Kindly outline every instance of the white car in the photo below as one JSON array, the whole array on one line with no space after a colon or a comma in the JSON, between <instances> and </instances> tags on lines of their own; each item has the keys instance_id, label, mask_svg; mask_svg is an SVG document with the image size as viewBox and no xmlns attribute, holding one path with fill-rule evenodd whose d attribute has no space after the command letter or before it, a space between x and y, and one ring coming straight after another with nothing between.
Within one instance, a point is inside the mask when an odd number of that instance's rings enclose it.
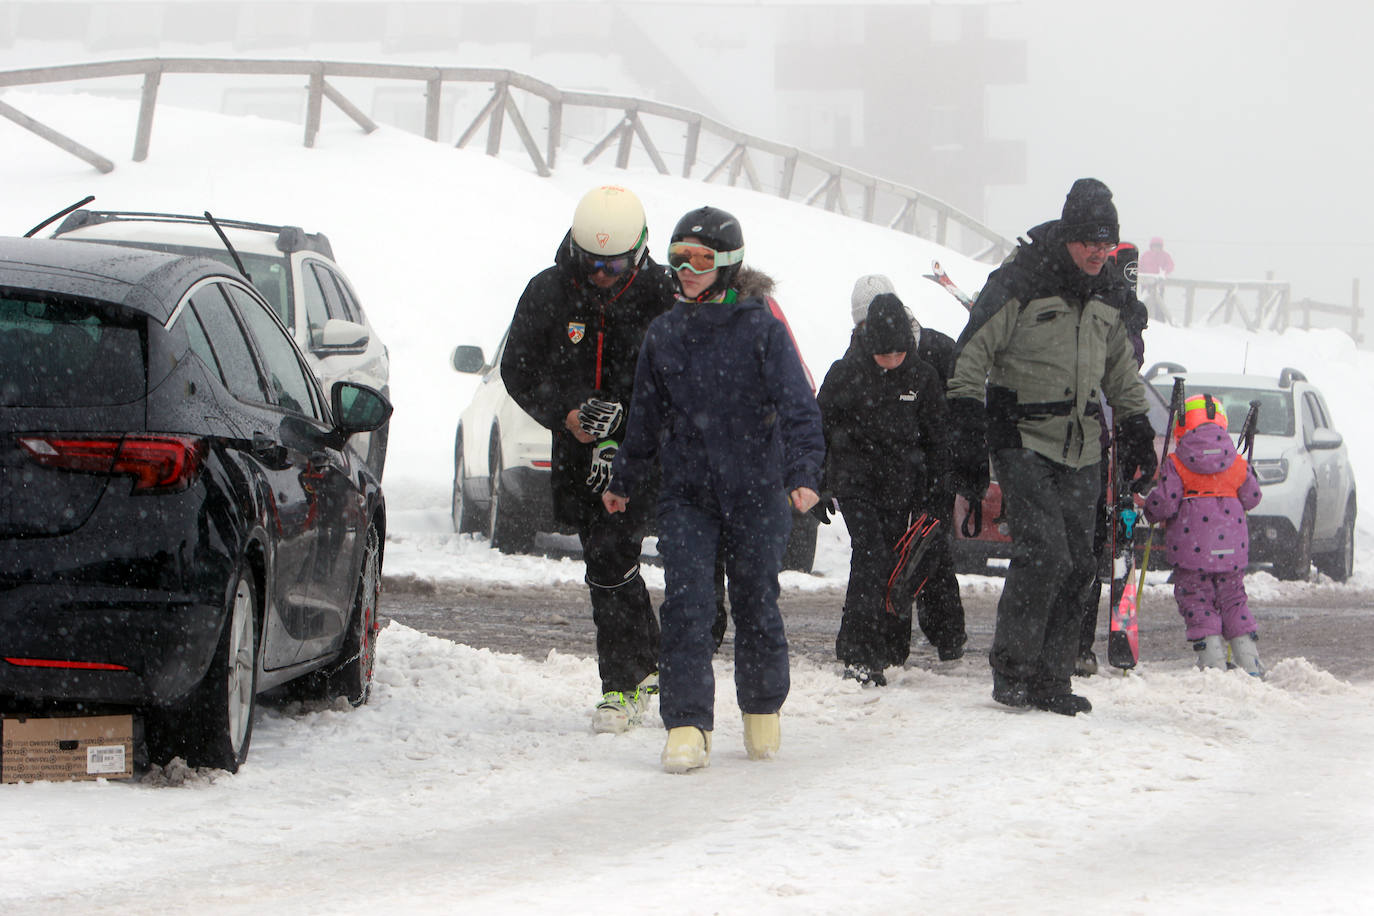
<instances>
[{"instance_id":1,"label":"white car","mask_svg":"<svg viewBox=\"0 0 1374 916\"><path fill-rule=\"evenodd\" d=\"M507 339L503 336L489 364L480 346L457 346L452 354L452 366L458 372L482 375L475 393L461 415L455 437L452 500L453 528L458 533L486 533L493 548L509 553L531 553L539 532L576 533L559 527L553 520L551 486L551 433L521 409L507 391L498 369ZM793 525L782 567L810 573L813 565L819 521L812 514L793 512Z\"/></svg>"},{"instance_id":2,"label":"white car","mask_svg":"<svg viewBox=\"0 0 1374 916\"><path fill-rule=\"evenodd\" d=\"M354 290L335 260L329 240L322 233L307 233L301 228L214 218L234 249L232 255L205 216L78 209L66 216L52 237L210 257L235 267L235 253L254 286L263 294L306 356L308 364L327 392L335 381L359 382L389 395L389 356L386 348L372 328ZM385 459L388 426L356 437L351 443L380 478Z\"/></svg>"},{"instance_id":3,"label":"white car","mask_svg":"<svg viewBox=\"0 0 1374 916\"><path fill-rule=\"evenodd\" d=\"M1187 394L1210 393L1222 402L1231 434L1238 433L1252 401L1260 403L1252 464L1262 489L1261 503L1248 515L1251 563L1272 562L1274 575L1286 579L1307 579L1312 565L1339 582L1352 575L1357 506L1355 480L1344 441L1320 392L1297 369L1285 368L1278 377L1187 372L1182 366L1162 362L1151 367L1145 378L1168 400L1174 376L1183 377Z\"/></svg>"}]
</instances>

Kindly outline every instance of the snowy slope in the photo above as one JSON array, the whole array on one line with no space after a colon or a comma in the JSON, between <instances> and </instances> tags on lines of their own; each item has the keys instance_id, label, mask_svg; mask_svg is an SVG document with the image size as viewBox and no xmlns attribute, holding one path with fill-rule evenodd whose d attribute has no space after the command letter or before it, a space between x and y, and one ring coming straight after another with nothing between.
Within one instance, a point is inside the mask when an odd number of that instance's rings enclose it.
<instances>
[{"instance_id":1,"label":"snowy slope","mask_svg":"<svg viewBox=\"0 0 1374 916\"><path fill-rule=\"evenodd\" d=\"M1173 665L1082 684L1095 712L1075 719L1009 712L989 701L986 663L972 656L944 671L899 671L887 690L862 692L828 666L798 662L778 761L745 761L732 691L721 689L713 767L689 778L666 777L656 765L663 733L653 726L619 737L590 735L586 713L597 683L594 661L556 653L538 662L453 644L392 624L382 633L375 699L365 708L266 709L256 727L251 759L237 776L169 770L139 782L0 786L0 908L12 913L126 912L134 907L203 912L533 912L622 913L803 912L1056 912L1100 907L1131 912L1363 912L1374 884L1365 864L1374 852L1374 683L1343 683L1304 659L1273 660L1267 681ZM453 427L473 385L447 368L454 343L495 344L528 277L549 263L578 195L596 183L627 183L646 201L655 251L680 213L709 201L741 216L752 263L772 273L806 358L818 376L845 348L850 286L860 273L887 272L924 323L956 334L963 309L920 275L934 256L972 290L988 268L907 236L748 192L644 173L562 168L555 178L392 131L325 130L313 151L301 148L298 126L159 109L150 161L128 162L136 109L127 102L9 92L7 102L117 160L107 176L2 122L0 223L15 235L87 192L104 208L172 210L295 223L326 232L392 352L395 413L386 485L392 515L386 574L582 586L578 563L496 555L480 540L446 532ZM1337 332L1264 335L1151 328L1146 343L1151 359L1265 372L1297 364L1323 389L1349 441L1364 492L1374 447L1362 410L1374 395L1369 365ZM848 571L843 528L825 530L817 576L786 575L785 588L838 589ZM1362 526L1352 596L1369 589L1374 561ZM1292 587L1260 574L1249 587L1270 597ZM1065 188L1044 189L1045 216L1056 214ZM718 661L718 683L731 684L731 664ZM1172 600L1158 584L1146 600Z\"/></svg>"}]
</instances>

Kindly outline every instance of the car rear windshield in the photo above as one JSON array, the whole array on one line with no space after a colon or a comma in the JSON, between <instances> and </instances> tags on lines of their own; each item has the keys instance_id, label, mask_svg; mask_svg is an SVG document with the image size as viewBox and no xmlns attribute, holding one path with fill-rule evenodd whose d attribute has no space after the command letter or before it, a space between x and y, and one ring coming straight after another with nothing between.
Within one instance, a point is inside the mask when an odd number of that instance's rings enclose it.
<instances>
[{"instance_id":1,"label":"car rear windshield","mask_svg":"<svg viewBox=\"0 0 1374 916\"><path fill-rule=\"evenodd\" d=\"M0 407L66 407L112 405L131 402L144 396L146 387L145 352L140 320L120 316L99 304L0 294Z\"/></svg>"},{"instance_id":2,"label":"car rear windshield","mask_svg":"<svg viewBox=\"0 0 1374 916\"><path fill-rule=\"evenodd\" d=\"M1251 400L1259 402L1256 432L1260 435L1291 437L1295 434L1293 403L1291 390L1282 390L1223 387L1198 387L1185 383L1186 396L1207 393L1220 401L1226 414L1229 432L1234 435L1239 432L1247 414ZM1167 402L1171 387L1156 385L1156 389Z\"/></svg>"},{"instance_id":3,"label":"car rear windshield","mask_svg":"<svg viewBox=\"0 0 1374 916\"><path fill-rule=\"evenodd\" d=\"M291 295L288 259L284 256L270 256L239 252L244 268L248 273L255 288L259 290L288 329L295 330L292 324ZM187 256L207 257L223 263L237 273L238 268L228 251L223 248L198 247L157 243L140 240L123 240L116 242L105 240L90 239L89 241L128 247L135 247Z\"/></svg>"}]
</instances>

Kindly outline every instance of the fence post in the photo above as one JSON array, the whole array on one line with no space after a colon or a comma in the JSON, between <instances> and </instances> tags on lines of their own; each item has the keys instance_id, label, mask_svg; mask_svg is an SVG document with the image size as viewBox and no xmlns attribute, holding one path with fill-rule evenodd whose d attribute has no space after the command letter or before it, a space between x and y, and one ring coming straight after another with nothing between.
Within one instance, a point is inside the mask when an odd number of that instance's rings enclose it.
<instances>
[{"instance_id":1,"label":"fence post","mask_svg":"<svg viewBox=\"0 0 1374 916\"><path fill-rule=\"evenodd\" d=\"M1353 278L1352 284L1351 329L1351 336L1358 346L1361 341L1361 337L1359 333L1359 327L1361 312L1359 301L1359 288L1360 282L1358 278Z\"/></svg>"},{"instance_id":2,"label":"fence post","mask_svg":"<svg viewBox=\"0 0 1374 916\"><path fill-rule=\"evenodd\" d=\"M425 99L425 120L424 135L430 142L437 142L439 136L442 86L442 80L436 76L425 81L426 88Z\"/></svg>"},{"instance_id":3,"label":"fence post","mask_svg":"<svg viewBox=\"0 0 1374 916\"><path fill-rule=\"evenodd\" d=\"M556 166L556 157L558 148L561 143L561 131L563 111L563 104L561 100L551 99L549 103L548 122L547 153L546 157L550 170Z\"/></svg>"},{"instance_id":4,"label":"fence post","mask_svg":"<svg viewBox=\"0 0 1374 916\"><path fill-rule=\"evenodd\" d=\"M152 125L161 73L159 69L151 69L144 75L133 155L133 161L141 162L146 160L150 143Z\"/></svg>"},{"instance_id":5,"label":"fence post","mask_svg":"<svg viewBox=\"0 0 1374 916\"><path fill-rule=\"evenodd\" d=\"M317 69L310 74L308 86L308 98L305 129L304 144L307 148L313 148L315 140L320 128L323 92L323 70Z\"/></svg>"},{"instance_id":6,"label":"fence post","mask_svg":"<svg viewBox=\"0 0 1374 916\"><path fill-rule=\"evenodd\" d=\"M503 80L494 84L492 106L489 116L486 155L495 157L499 155L504 118L505 104L509 85L507 81Z\"/></svg>"}]
</instances>

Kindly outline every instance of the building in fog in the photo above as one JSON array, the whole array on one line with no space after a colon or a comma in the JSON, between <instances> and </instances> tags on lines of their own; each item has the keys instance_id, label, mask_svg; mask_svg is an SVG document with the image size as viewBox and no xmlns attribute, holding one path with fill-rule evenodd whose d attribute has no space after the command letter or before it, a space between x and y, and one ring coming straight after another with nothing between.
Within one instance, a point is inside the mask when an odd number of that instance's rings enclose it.
<instances>
[{"instance_id":1,"label":"building in fog","mask_svg":"<svg viewBox=\"0 0 1374 916\"><path fill-rule=\"evenodd\" d=\"M700 2L689 5L651 0L608 2L497 0L254 0L10 0L0 3L0 58L8 68L149 56L289 58L494 67L526 73L562 88L645 97L699 111L722 122L932 194L976 217L984 216L989 187L1025 182L1026 153L1023 141L989 136L989 101L998 88L1025 84L1025 40L1000 34L1009 2ZM169 101L231 113L301 120L305 101L299 86L278 80L163 88ZM353 100L378 121L419 131L425 104L412 87L378 83ZM463 91L446 92L440 137L450 140L467 124ZM595 142L606 127L589 111L563 125L566 134ZM136 98L138 86L98 90Z\"/></svg>"}]
</instances>

